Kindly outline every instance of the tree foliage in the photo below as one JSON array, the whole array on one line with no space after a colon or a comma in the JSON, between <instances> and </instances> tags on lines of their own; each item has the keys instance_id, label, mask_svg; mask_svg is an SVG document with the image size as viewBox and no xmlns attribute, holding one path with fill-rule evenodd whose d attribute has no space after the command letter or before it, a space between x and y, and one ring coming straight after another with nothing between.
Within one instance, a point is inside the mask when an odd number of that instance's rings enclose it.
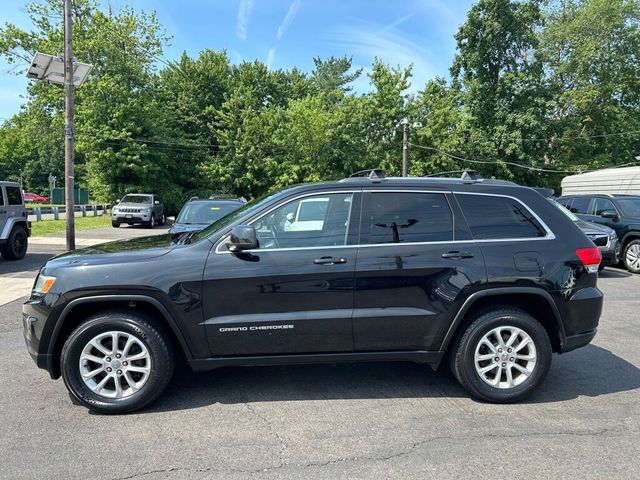
<instances>
[{"instance_id":1,"label":"tree foliage","mask_svg":"<svg viewBox=\"0 0 640 480\"><path fill-rule=\"evenodd\" d=\"M77 58L95 65L89 80L76 92L77 184L89 188L95 200L111 201L131 191L152 191L162 194L174 210L189 196L223 192L255 197L294 183L340 178L362 168L383 167L393 175L401 172L403 118L423 125L411 129L410 174L418 175L461 168L475 168L485 175L511 179L525 184L557 186L564 172L627 164L640 150L640 96L640 3L634 0L478 0L456 35L457 52L452 62L450 79L436 78L412 87L412 65L391 66L375 60L368 74L369 90L356 92L351 84L363 74L348 57L313 58L315 67L309 74L296 69L269 69L262 61L231 63L225 51L202 50L195 58L183 53L174 63L163 59L163 50L170 40L154 14L124 9L101 8L95 0L74 0L74 51ZM0 178L21 180L28 190L46 191L48 174L63 176L63 88L35 81L29 85L22 110L0 127ZM39 0L26 4L33 25L29 31L7 23L0 30L0 55L17 66L26 65L35 51L60 53L63 45L61 22L62 0Z\"/></svg>"}]
</instances>

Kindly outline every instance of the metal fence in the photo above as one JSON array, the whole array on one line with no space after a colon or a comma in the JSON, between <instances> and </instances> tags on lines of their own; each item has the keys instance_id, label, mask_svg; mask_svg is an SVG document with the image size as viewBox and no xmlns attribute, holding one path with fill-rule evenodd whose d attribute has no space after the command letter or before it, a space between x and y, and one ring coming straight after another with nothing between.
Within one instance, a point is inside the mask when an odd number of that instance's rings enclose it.
<instances>
[{"instance_id":1,"label":"metal fence","mask_svg":"<svg viewBox=\"0 0 640 480\"><path fill-rule=\"evenodd\" d=\"M30 220L35 221L40 221L52 218L56 220L60 219L60 214L66 213L66 207L62 206L48 206L44 205L40 206L30 207L26 208L27 214ZM95 216L107 214L110 206L108 205L76 205L74 208L74 212L80 212L82 217L91 216ZM44 216L48 216L50 218L44 218Z\"/></svg>"}]
</instances>

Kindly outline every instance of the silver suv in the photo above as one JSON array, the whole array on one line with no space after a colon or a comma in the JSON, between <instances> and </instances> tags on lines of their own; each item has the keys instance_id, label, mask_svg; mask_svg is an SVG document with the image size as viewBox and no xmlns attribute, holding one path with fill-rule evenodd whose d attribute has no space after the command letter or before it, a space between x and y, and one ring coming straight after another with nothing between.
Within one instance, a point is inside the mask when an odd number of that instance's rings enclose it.
<instances>
[{"instance_id":1,"label":"silver suv","mask_svg":"<svg viewBox=\"0 0 640 480\"><path fill-rule=\"evenodd\" d=\"M23 258L26 254L28 246L28 238L31 233L30 223L27 220L27 215L23 200L21 187L19 183L0 181L0 252L5 260L17 260Z\"/></svg>"},{"instance_id":2,"label":"silver suv","mask_svg":"<svg viewBox=\"0 0 640 480\"><path fill-rule=\"evenodd\" d=\"M112 226L118 228L122 223L133 224L143 224L153 229L157 225L164 225L165 221L164 206L159 196L152 194L136 194L128 194L121 200L117 200L115 205L112 209Z\"/></svg>"}]
</instances>

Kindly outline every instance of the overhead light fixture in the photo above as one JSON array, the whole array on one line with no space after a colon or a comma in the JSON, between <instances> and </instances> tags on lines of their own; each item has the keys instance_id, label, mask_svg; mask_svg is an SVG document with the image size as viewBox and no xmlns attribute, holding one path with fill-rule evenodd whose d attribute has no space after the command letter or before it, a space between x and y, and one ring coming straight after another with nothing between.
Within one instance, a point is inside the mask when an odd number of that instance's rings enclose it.
<instances>
[{"instance_id":1,"label":"overhead light fixture","mask_svg":"<svg viewBox=\"0 0 640 480\"><path fill-rule=\"evenodd\" d=\"M64 85L64 60L62 56L55 56L38 52L34 56L26 76L31 79L35 79L57 84ZM75 62L74 60L73 65L74 69L73 74L73 83L75 87L81 86L86 79L92 68L90 64Z\"/></svg>"}]
</instances>

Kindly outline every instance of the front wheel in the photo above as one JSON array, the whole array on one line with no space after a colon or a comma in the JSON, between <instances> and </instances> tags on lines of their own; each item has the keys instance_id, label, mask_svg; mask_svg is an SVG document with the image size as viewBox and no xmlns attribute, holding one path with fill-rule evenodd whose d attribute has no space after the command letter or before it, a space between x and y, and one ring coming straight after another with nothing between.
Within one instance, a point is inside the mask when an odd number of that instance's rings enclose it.
<instances>
[{"instance_id":1,"label":"front wheel","mask_svg":"<svg viewBox=\"0 0 640 480\"><path fill-rule=\"evenodd\" d=\"M28 236L24 227L18 225L13 228L5 244L1 246L0 252L5 260L18 260L23 258L26 254L28 246Z\"/></svg>"},{"instance_id":2,"label":"front wheel","mask_svg":"<svg viewBox=\"0 0 640 480\"><path fill-rule=\"evenodd\" d=\"M149 226L147 227L153 229L155 226L156 225L155 221L155 217L156 216L152 215L147 225Z\"/></svg>"},{"instance_id":3,"label":"front wheel","mask_svg":"<svg viewBox=\"0 0 640 480\"><path fill-rule=\"evenodd\" d=\"M70 335L64 345L61 356L61 369L64 382L72 396L91 410L100 413L125 413L140 409L158 397L167 386L173 373L175 362L172 345L160 327L155 324L154 320L138 312L112 310L96 314L85 321Z\"/></svg>"},{"instance_id":4,"label":"front wheel","mask_svg":"<svg viewBox=\"0 0 640 480\"><path fill-rule=\"evenodd\" d=\"M454 344L450 359L452 369L456 377L464 388L475 397L481 400L498 403L509 403L524 399L532 393L545 378L550 366L552 353L551 345L547 332L537 320L522 310L511 308L500 308L483 313L472 322Z\"/></svg>"},{"instance_id":5,"label":"front wheel","mask_svg":"<svg viewBox=\"0 0 640 480\"><path fill-rule=\"evenodd\" d=\"M629 242L625 248L624 252L623 261L626 268L629 272L634 273L640 273L640 240L635 239Z\"/></svg>"}]
</instances>

